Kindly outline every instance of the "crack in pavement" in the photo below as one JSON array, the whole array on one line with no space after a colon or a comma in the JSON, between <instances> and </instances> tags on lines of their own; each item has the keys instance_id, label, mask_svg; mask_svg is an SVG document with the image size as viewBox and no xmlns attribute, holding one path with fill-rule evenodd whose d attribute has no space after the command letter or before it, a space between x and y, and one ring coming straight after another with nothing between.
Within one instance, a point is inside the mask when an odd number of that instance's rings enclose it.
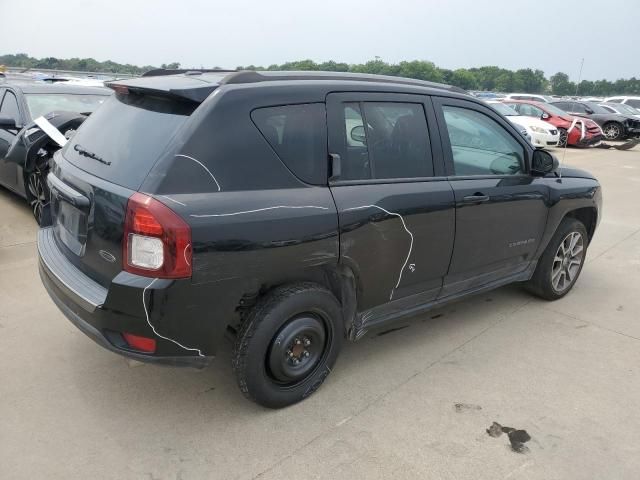
<instances>
[{"instance_id":1,"label":"crack in pavement","mask_svg":"<svg viewBox=\"0 0 640 480\"><path fill-rule=\"evenodd\" d=\"M415 378L423 374L449 356L463 348L467 345L483 335L488 331L502 323L531 303L533 299L525 302L514 309L500 316L498 320L494 322L470 338L427 365L426 367L408 377L403 381L384 392L350 416L350 422L379 402L398 390ZM317 440L339 428L335 426L321 432L308 441L267 468L252 477L252 480L259 479L292 457Z\"/></svg>"}]
</instances>

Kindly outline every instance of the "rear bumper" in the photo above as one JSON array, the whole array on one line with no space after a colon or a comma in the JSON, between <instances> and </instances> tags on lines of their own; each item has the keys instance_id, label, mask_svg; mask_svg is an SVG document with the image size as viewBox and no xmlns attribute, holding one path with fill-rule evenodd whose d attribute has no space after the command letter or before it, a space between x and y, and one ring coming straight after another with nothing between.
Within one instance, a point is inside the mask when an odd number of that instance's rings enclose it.
<instances>
[{"instance_id":1,"label":"rear bumper","mask_svg":"<svg viewBox=\"0 0 640 480\"><path fill-rule=\"evenodd\" d=\"M133 317L121 311L108 308L109 290L96 283L66 260L55 243L52 228L39 229L37 239L39 259L39 271L42 282L50 297L66 317L80 330L102 347L125 357L144 362L176 366L184 366L203 368L212 362L214 356L200 356L190 351L185 351L186 354L179 354L180 348L158 337L158 354L147 354L130 349L120 333L126 331L149 337L155 337L145 317ZM128 288L133 288L141 300L144 288L129 285ZM162 352L177 350L175 354ZM150 279L144 279L147 286Z\"/></svg>"}]
</instances>

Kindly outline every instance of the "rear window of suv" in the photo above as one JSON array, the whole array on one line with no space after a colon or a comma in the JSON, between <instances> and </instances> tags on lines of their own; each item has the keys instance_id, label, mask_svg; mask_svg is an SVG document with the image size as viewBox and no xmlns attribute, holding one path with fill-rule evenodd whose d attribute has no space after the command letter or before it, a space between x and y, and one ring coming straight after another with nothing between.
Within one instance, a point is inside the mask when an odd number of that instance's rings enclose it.
<instances>
[{"instance_id":1,"label":"rear window of suv","mask_svg":"<svg viewBox=\"0 0 640 480\"><path fill-rule=\"evenodd\" d=\"M63 156L76 166L98 177L127 188L137 190L148 173L159 158L169 147L173 138L195 108L195 104L157 97L136 94L118 95L112 96L86 120L62 151Z\"/></svg>"},{"instance_id":2,"label":"rear window of suv","mask_svg":"<svg viewBox=\"0 0 640 480\"><path fill-rule=\"evenodd\" d=\"M279 157L294 174L304 182L318 185L327 183L327 145L325 104L315 103L258 108L251 113L251 117L254 123Z\"/></svg>"}]
</instances>

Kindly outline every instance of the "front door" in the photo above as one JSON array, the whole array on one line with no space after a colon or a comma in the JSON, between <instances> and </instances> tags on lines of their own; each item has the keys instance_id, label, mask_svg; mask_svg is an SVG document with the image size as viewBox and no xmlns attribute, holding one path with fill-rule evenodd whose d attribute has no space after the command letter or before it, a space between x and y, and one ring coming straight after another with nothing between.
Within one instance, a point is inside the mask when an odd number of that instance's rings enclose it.
<instances>
[{"instance_id":1,"label":"front door","mask_svg":"<svg viewBox=\"0 0 640 480\"><path fill-rule=\"evenodd\" d=\"M462 100L439 97L434 100L450 184L454 190L456 205L456 231L455 244L450 266L441 297L447 296L488 285L525 271L531 265L531 261L540 243L547 219L548 189L542 180L529 174L531 147L527 147L524 140L508 122L489 107Z\"/></svg>"},{"instance_id":2,"label":"front door","mask_svg":"<svg viewBox=\"0 0 640 480\"><path fill-rule=\"evenodd\" d=\"M22 179L18 179L18 165L14 162L8 162L6 158L7 153L14 142L19 131L18 129L10 129L0 128L0 184L4 185L12 189L22 190L17 185L18 181L22 181ZM10 117L14 119L20 128L22 122L17 100L15 94L7 89L2 99L0 106L0 116Z\"/></svg>"},{"instance_id":3,"label":"front door","mask_svg":"<svg viewBox=\"0 0 640 480\"><path fill-rule=\"evenodd\" d=\"M450 185L446 180L432 106L429 97L400 94L354 93L329 94L327 101L329 136L329 151L334 160L334 169L330 184L339 215L341 262L352 269L358 281L358 308L360 312L377 308L380 313L391 313L386 307L391 303L401 302L402 308L434 299L440 291L450 260L454 234L454 196ZM335 168L339 162L340 172Z\"/></svg>"}]
</instances>

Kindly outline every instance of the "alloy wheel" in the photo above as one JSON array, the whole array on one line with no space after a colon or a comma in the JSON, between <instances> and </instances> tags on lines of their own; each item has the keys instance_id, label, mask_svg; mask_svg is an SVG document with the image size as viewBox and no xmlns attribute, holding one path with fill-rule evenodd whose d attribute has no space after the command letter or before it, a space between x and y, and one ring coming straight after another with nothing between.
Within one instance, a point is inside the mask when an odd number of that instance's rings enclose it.
<instances>
[{"instance_id":1,"label":"alloy wheel","mask_svg":"<svg viewBox=\"0 0 640 480\"><path fill-rule=\"evenodd\" d=\"M43 181L43 176L40 170L37 169L29 174L27 182L27 187L29 195L29 204L38 223L40 223L42 218L42 212L47 203L46 193Z\"/></svg>"},{"instance_id":2,"label":"alloy wheel","mask_svg":"<svg viewBox=\"0 0 640 480\"><path fill-rule=\"evenodd\" d=\"M584 240L581 233L575 231L568 234L560 244L555 255L551 272L551 282L553 287L556 292L561 293L568 289L573 283L577 277L584 259Z\"/></svg>"},{"instance_id":3,"label":"alloy wheel","mask_svg":"<svg viewBox=\"0 0 640 480\"><path fill-rule=\"evenodd\" d=\"M619 138L621 131L619 125L612 123L613 124L606 125L606 126L603 131L604 134L607 139L612 140Z\"/></svg>"},{"instance_id":4,"label":"alloy wheel","mask_svg":"<svg viewBox=\"0 0 640 480\"><path fill-rule=\"evenodd\" d=\"M566 146L568 138L568 133L567 131L563 129L559 129L559 136L558 147L562 147Z\"/></svg>"}]
</instances>

